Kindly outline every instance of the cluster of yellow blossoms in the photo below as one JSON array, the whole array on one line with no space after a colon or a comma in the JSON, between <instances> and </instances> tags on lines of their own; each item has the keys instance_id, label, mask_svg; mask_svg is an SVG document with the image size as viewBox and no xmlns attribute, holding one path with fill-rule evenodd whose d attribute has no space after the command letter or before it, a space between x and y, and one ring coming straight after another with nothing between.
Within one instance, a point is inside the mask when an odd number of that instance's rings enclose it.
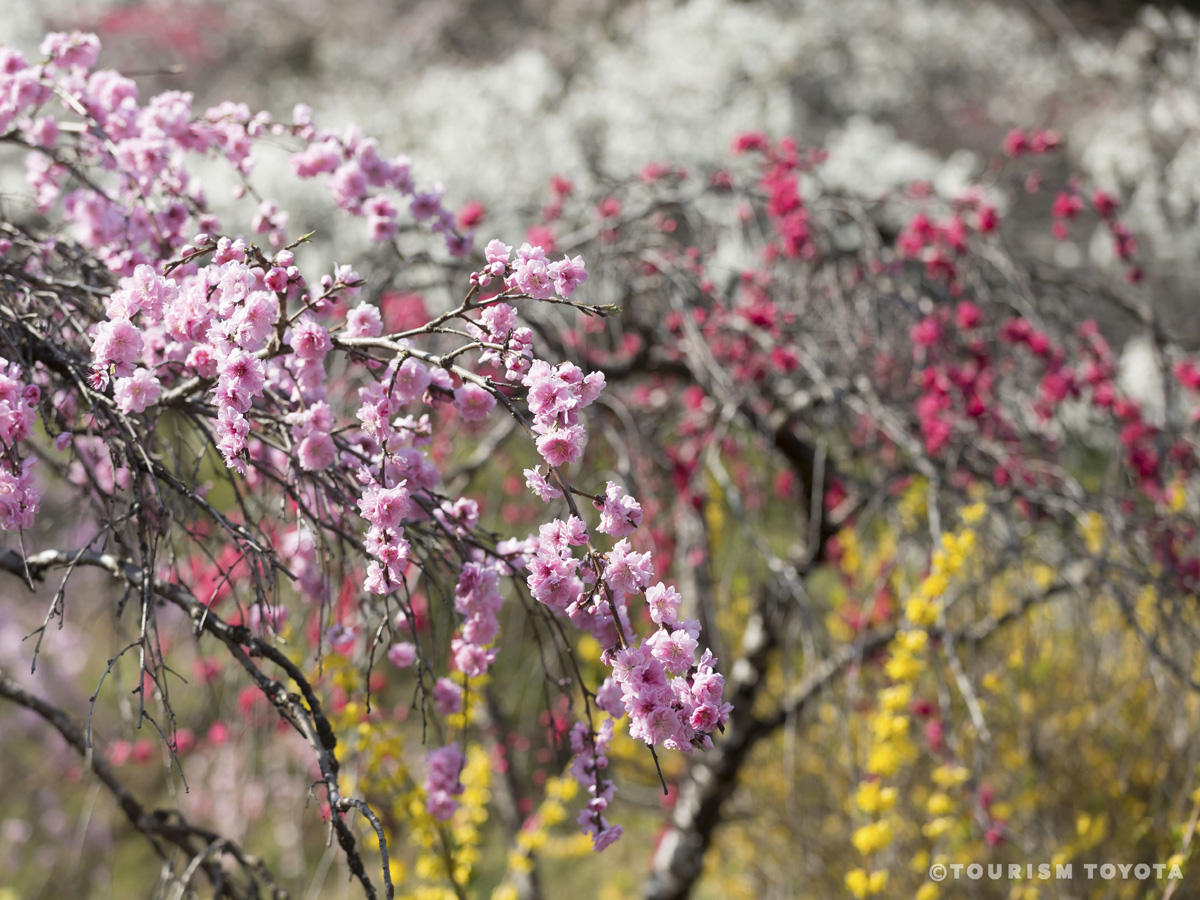
<instances>
[{"instance_id":1,"label":"cluster of yellow blossoms","mask_svg":"<svg viewBox=\"0 0 1200 900\"><path fill-rule=\"evenodd\" d=\"M865 862L845 875L845 885L857 899L883 892L888 882L887 868L871 865L892 842L897 824L891 812L898 799L897 788L883 783L917 758L917 749L912 740L909 709L917 681L927 667L931 629L941 616L952 581L966 567L975 549L976 535L972 527L986 515L986 507L980 503L962 509L963 527L956 533L943 534L941 547L933 552L929 572L905 601L903 621L888 647L884 671L891 683L880 691L876 708L868 717L869 736L864 778L853 795L854 807L868 820L852 834L852 843ZM923 831L932 840L945 831L954 802L944 788L965 782L968 772L959 766L942 765L933 774L939 789L928 797L925 805L934 819ZM937 895L937 886L929 882L920 889L917 900L933 900Z\"/></svg>"}]
</instances>

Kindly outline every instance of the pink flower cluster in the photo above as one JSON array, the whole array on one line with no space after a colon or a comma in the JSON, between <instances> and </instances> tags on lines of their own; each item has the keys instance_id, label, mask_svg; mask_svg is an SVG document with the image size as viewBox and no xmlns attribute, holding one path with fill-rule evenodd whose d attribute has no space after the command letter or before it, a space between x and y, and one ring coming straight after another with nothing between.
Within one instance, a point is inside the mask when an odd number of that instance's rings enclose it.
<instances>
[{"instance_id":1,"label":"pink flower cluster","mask_svg":"<svg viewBox=\"0 0 1200 900\"><path fill-rule=\"evenodd\" d=\"M517 250L516 261L510 262L512 247L493 239L484 250L488 266L471 276L471 282L485 288L496 277L505 277L505 286L537 300L547 300L557 295L563 299L569 299L578 287L587 281L588 275L582 256L566 257L558 261L549 261L545 247L525 243Z\"/></svg>"},{"instance_id":2,"label":"pink flower cluster","mask_svg":"<svg viewBox=\"0 0 1200 900\"><path fill-rule=\"evenodd\" d=\"M0 528L7 530L31 528L39 508L40 494L34 479L33 468L36 462L33 457L21 459L18 453L18 444L29 437L36 423L36 409L42 394L37 385L24 383L22 370L19 365L0 358Z\"/></svg>"},{"instance_id":3,"label":"pink flower cluster","mask_svg":"<svg viewBox=\"0 0 1200 900\"><path fill-rule=\"evenodd\" d=\"M573 726L570 735L571 750L575 754L570 770L572 775L588 793L589 799L579 814L577 821L585 834L591 835L595 852L601 852L621 837L623 830L621 826L610 824L603 815L615 794L616 788L612 781L604 776L603 772L608 766L606 751L614 733L613 720L606 717L598 730L594 732L587 723L580 721Z\"/></svg>"},{"instance_id":4,"label":"pink flower cluster","mask_svg":"<svg viewBox=\"0 0 1200 900\"><path fill-rule=\"evenodd\" d=\"M565 257L559 262L549 262L544 248L526 243L517 252L517 257L506 283L509 288L515 288L537 300L551 299L556 294L564 299L569 299L578 286L588 279L582 258L577 256L573 259Z\"/></svg>"},{"instance_id":5,"label":"pink flower cluster","mask_svg":"<svg viewBox=\"0 0 1200 900\"><path fill-rule=\"evenodd\" d=\"M291 413L285 419L291 427L291 436L296 449L296 457L301 469L305 471L319 471L329 468L337 460L338 452L331 434L334 426L334 417L332 409L327 402L321 400L311 404L308 408Z\"/></svg>"},{"instance_id":6,"label":"pink flower cluster","mask_svg":"<svg viewBox=\"0 0 1200 900\"><path fill-rule=\"evenodd\" d=\"M452 255L462 257L469 253L473 242L473 232L459 234L455 227L455 216L442 202L443 189L440 183L425 191L416 190L411 174L411 160L403 154L389 160L380 156L378 141L366 137L353 125L342 136L330 130L317 130L311 120L311 109L301 104L294 109L292 132L306 141L308 146L291 157L293 171L301 178L311 178L321 174L328 174L327 186L335 202L345 212L366 218L371 238L379 242L392 240L398 232L398 208L386 191L410 198L409 212L417 222L429 222L436 233L442 234Z\"/></svg>"},{"instance_id":7,"label":"pink flower cluster","mask_svg":"<svg viewBox=\"0 0 1200 900\"><path fill-rule=\"evenodd\" d=\"M402 363L395 359L387 367L381 379L359 390L359 408L356 414L363 428L354 438L361 450L371 458L382 457L380 464L360 467L357 480L364 486L358 509L370 525L364 545L374 560L368 565L364 586L371 593L386 594L397 588L404 578L410 549L402 524L405 519L419 520L428 516L424 503L432 502L428 492L436 487L440 475L421 448L432 440L428 414L418 419L411 416L392 418L404 407L424 398L433 387L449 392L449 375L443 370L430 371L419 361L409 357ZM422 502L414 502L414 496L422 497Z\"/></svg>"},{"instance_id":8,"label":"pink flower cluster","mask_svg":"<svg viewBox=\"0 0 1200 900\"><path fill-rule=\"evenodd\" d=\"M598 692L597 703L615 717L630 714L630 734L650 744L687 751L712 747L711 733L725 725L731 706L722 702L724 677L714 671L715 660L708 650L696 661L700 624L695 620L679 618L680 594L662 583L649 587L655 571L650 552L637 552L624 537L602 558L589 553L589 560L603 559L603 564L584 565L574 554L574 548L590 544L586 523L574 516L543 525L527 559L530 595L553 611L568 616L577 627L590 632L605 649L603 660L613 668L613 675ZM641 505L611 482L597 506L601 508L601 530L615 536L631 533L641 521ZM652 619L660 628L644 642L626 636L632 633L626 602L630 596L644 591ZM535 468L525 473L536 489L552 490Z\"/></svg>"},{"instance_id":9,"label":"pink flower cluster","mask_svg":"<svg viewBox=\"0 0 1200 900\"><path fill-rule=\"evenodd\" d=\"M532 330L526 327L517 327L515 309L507 303L496 302L489 305L482 311L479 325L468 323L467 330L484 348L479 357L480 365L503 367L507 378L512 381L518 381L528 370L532 361ZM489 250L499 241L494 241L489 246Z\"/></svg>"},{"instance_id":10,"label":"pink flower cluster","mask_svg":"<svg viewBox=\"0 0 1200 900\"><path fill-rule=\"evenodd\" d=\"M207 310L211 319L216 319L206 335L206 345L197 346L189 357L214 371L218 379L211 392L218 408L218 447L227 465L245 475L250 421L245 417L255 398L260 397L267 382L265 366L257 353L279 316L278 302L272 303L273 295L254 289L256 277L239 257L218 266L210 266L207 271L217 280L217 308ZM244 327L248 318L259 320L257 327Z\"/></svg>"},{"instance_id":11,"label":"pink flower cluster","mask_svg":"<svg viewBox=\"0 0 1200 900\"><path fill-rule=\"evenodd\" d=\"M69 169L43 154L31 155L25 174L42 213L60 201L81 242L122 275L187 243L188 226L217 230L220 221L208 212L204 192L185 166L189 155L219 154L242 176L249 175L255 164L254 148L257 141L289 137L303 144L292 156L293 171L303 179L326 173L331 198L348 214L365 219L374 240L392 240L398 230L396 197L411 198L410 213L416 221L429 222L456 257L469 253L473 235L456 231L454 214L441 204L441 187L419 192L412 181L408 158L382 159L377 143L352 126L343 134L315 127L308 107L297 105L290 123L275 122L267 112L252 113L244 104L224 103L193 116L193 94L169 90L140 105L136 82L113 71L93 71L101 45L93 34L49 34L40 48L49 62L33 67L19 51L0 49L0 132L18 122L33 146L63 152L66 140L78 143L69 155L123 175L102 185L92 182L62 197L71 175ZM268 234L272 248L282 247L289 214L270 200L260 202L252 225L255 232ZM47 104L57 94L64 116L85 118L85 128L63 128ZM20 124L22 115L39 116ZM234 197L246 195L240 185Z\"/></svg>"},{"instance_id":12,"label":"pink flower cluster","mask_svg":"<svg viewBox=\"0 0 1200 900\"><path fill-rule=\"evenodd\" d=\"M696 665L695 656L698 623L690 620L662 628L640 646L625 648L612 654L614 678L621 688L624 706L631 718L630 734L650 745L662 744L668 748L689 752L712 747L711 733L724 726L732 706L721 701L725 678L714 670L715 660L707 650Z\"/></svg>"},{"instance_id":13,"label":"pink flower cluster","mask_svg":"<svg viewBox=\"0 0 1200 900\"><path fill-rule=\"evenodd\" d=\"M416 645L410 642L396 642L390 646L387 655L390 662L399 668L407 668L412 666L417 658L417 649Z\"/></svg>"},{"instance_id":14,"label":"pink flower cluster","mask_svg":"<svg viewBox=\"0 0 1200 900\"><path fill-rule=\"evenodd\" d=\"M573 516L566 522L556 520L541 526L535 548L527 560L528 573L527 583L534 599L556 612L566 614L580 600L584 587L580 571L580 562L573 554L573 548L585 545L589 538L583 521Z\"/></svg>"},{"instance_id":15,"label":"pink flower cluster","mask_svg":"<svg viewBox=\"0 0 1200 900\"><path fill-rule=\"evenodd\" d=\"M119 288L106 299L106 313L108 320L97 325L93 338L93 384L106 387L110 376L117 376L113 395L122 414L140 413L157 402L161 394L161 381L148 369L136 364L147 359L147 336L157 345L163 341L162 321L165 305L176 302L179 292L174 283L158 275L151 265L137 265L131 277L121 279ZM139 318L142 329L132 323L135 317Z\"/></svg>"},{"instance_id":16,"label":"pink flower cluster","mask_svg":"<svg viewBox=\"0 0 1200 900\"><path fill-rule=\"evenodd\" d=\"M462 568L455 592L455 610L464 617L459 636L451 640L451 649L457 669L470 677L476 677L485 673L496 657L498 651L489 648L499 632L499 625L496 615L504 601L499 589L501 572L493 565L480 562L468 562Z\"/></svg>"},{"instance_id":17,"label":"pink flower cluster","mask_svg":"<svg viewBox=\"0 0 1200 900\"><path fill-rule=\"evenodd\" d=\"M359 502L360 512L370 525L365 540L365 547L374 560L368 566L364 587L370 592L380 594L391 593L403 580L410 549L402 524L410 507L410 497L406 481L402 481L389 489L378 483L370 483L366 487Z\"/></svg>"},{"instance_id":18,"label":"pink flower cluster","mask_svg":"<svg viewBox=\"0 0 1200 900\"><path fill-rule=\"evenodd\" d=\"M586 435L584 427L579 420L579 412L594 402L605 386L604 373L597 372L586 375L573 363L565 362L553 367L545 360L535 360L521 382L528 389L527 402L534 419L533 430L537 435L536 444L538 452L550 466L555 467L574 462L582 456Z\"/></svg>"},{"instance_id":19,"label":"pink flower cluster","mask_svg":"<svg viewBox=\"0 0 1200 900\"><path fill-rule=\"evenodd\" d=\"M455 743L430 751L426 759L429 770L424 783L426 795L426 810L438 821L448 821L460 804L456 798L464 789L459 779L464 760L461 750Z\"/></svg>"}]
</instances>

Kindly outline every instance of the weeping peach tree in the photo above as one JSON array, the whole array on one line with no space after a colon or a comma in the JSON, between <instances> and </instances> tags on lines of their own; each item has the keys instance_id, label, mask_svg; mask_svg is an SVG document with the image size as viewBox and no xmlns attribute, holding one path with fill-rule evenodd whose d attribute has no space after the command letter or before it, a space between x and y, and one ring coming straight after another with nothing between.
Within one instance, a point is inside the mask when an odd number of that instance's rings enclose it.
<instances>
[{"instance_id":1,"label":"weeping peach tree","mask_svg":"<svg viewBox=\"0 0 1200 900\"><path fill-rule=\"evenodd\" d=\"M301 105L285 120L231 102L199 112L186 92L141 99L132 79L95 67L100 46L89 34L53 34L35 59L0 50L0 139L24 165L30 196L5 211L0 252L0 515L10 587L0 611L1 748L31 783L0 826L21 857L0 855L21 890L78 888L84 859L117 882L181 896L319 895L332 865L369 897L554 897L586 870L612 896L914 894L1055 895L1037 866L1129 865L1122 878L1093 877L1089 896L1183 890L1195 824L1197 614L1195 364L1171 344L1153 313L1153 276L1115 197L1071 179L1041 210L1060 241L1100 235L1113 259L1064 272L1014 245L1005 211L1028 198L1030 159L1062 152L1052 131L1012 132L982 185L945 199L923 186L869 201L822 185L822 151L745 133L727 164L698 174L664 162L597 192L556 176L541 217L524 236L475 237L482 208L448 209L443 188L416 183L413 163L358 131L322 129ZM351 265L320 262L326 235L297 233L285 198L262 195L258 160L285 159L300 188L324 193L373 246ZM1155 404L1138 403L1121 388L1109 339L1081 310L1098 303L1146 336L1158 377ZM964 886L953 868L997 863L1033 867Z\"/></svg>"}]
</instances>

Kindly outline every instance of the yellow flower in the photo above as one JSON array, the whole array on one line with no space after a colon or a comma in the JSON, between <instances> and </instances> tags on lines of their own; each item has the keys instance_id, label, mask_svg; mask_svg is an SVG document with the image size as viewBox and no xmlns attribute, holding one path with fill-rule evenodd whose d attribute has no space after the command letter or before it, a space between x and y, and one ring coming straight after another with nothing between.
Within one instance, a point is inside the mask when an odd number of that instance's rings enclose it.
<instances>
[{"instance_id":1,"label":"yellow flower","mask_svg":"<svg viewBox=\"0 0 1200 900\"><path fill-rule=\"evenodd\" d=\"M949 580L945 575L940 572L934 572L925 578L920 587L920 596L924 599L931 601L938 599L945 594L949 587Z\"/></svg>"},{"instance_id":2,"label":"yellow flower","mask_svg":"<svg viewBox=\"0 0 1200 900\"><path fill-rule=\"evenodd\" d=\"M905 606L905 615L908 620L919 626L926 627L933 625L937 618L937 607L928 600L920 596L914 596L909 599Z\"/></svg>"},{"instance_id":3,"label":"yellow flower","mask_svg":"<svg viewBox=\"0 0 1200 900\"><path fill-rule=\"evenodd\" d=\"M868 874L862 868L857 868L847 873L845 877L845 882L846 886L853 896L859 900L867 896L870 888L870 880Z\"/></svg>"},{"instance_id":4,"label":"yellow flower","mask_svg":"<svg viewBox=\"0 0 1200 900\"><path fill-rule=\"evenodd\" d=\"M982 502L978 502L964 507L960 510L960 515L964 524L970 526L976 524L984 518L987 512L987 505Z\"/></svg>"},{"instance_id":5,"label":"yellow flower","mask_svg":"<svg viewBox=\"0 0 1200 900\"><path fill-rule=\"evenodd\" d=\"M924 835L932 840L936 839L946 833L952 826L953 820L948 817L940 817L930 821L923 827L922 831Z\"/></svg>"},{"instance_id":6,"label":"yellow flower","mask_svg":"<svg viewBox=\"0 0 1200 900\"><path fill-rule=\"evenodd\" d=\"M1187 503L1187 495L1185 481L1181 478L1177 478L1168 488L1166 492L1167 507L1171 512L1176 513L1182 512L1185 508Z\"/></svg>"},{"instance_id":7,"label":"yellow flower","mask_svg":"<svg viewBox=\"0 0 1200 900\"><path fill-rule=\"evenodd\" d=\"M886 712L898 712L907 708L912 699L913 689L912 684L898 684L880 691L880 705Z\"/></svg>"},{"instance_id":8,"label":"yellow flower","mask_svg":"<svg viewBox=\"0 0 1200 900\"><path fill-rule=\"evenodd\" d=\"M951 811L953 807L953 801L948 795L940 791L930 796L927 807L931 815L938 816L945 815Z\"/></svg>"},{"instance_id":9,"label":"yellow flower","mask_svg":"<svg viewBox=\"0 0 1200 900\"><path fill-rule=\"evenodd\" d=\"M949 787L963 784L970 776L970 771L964 767L958 766L943 765L934 770L931 775L932 780L941 787Z\"/></svg>"},{"instance_id":10,"label":"yellow flower","mask_svg":"<svg viewBox=\"0 0 1200 900\"><path fill-rule=\"evenodd\" d=\"M867 767L870 772L886 777L893 775L899 769L900 760L895 748L888 744L881 744L871 748Z\"/></svg>"},{"instance_id":11,"label":"yellow flower","mask_svg":"<svg viewBox=\"0 0 1200 900\"><path fill-rule=\"evenodd\" d=\"M897 738L902 738L908 734L910 721L906 716L880 714L873 719L873 729L876 739L882 742Z\"/></svg>"},{"instance_id":12,"label":"yellow flower","mask_svg":"<svg viewBox=\"0 0 1200 900\"><path fill-rule=\"evenodd\" d=\"M861 826L852 837L852 842L861 855L866 856L889 845L892 839L892 832L886 822L880 821Z\"/></svg>"},{"instance_id":13,"label":"yellow flower","mask_svg":"<svg viewBox=\"0 0 1200 900\"><path fill-rule=\"evenodd\" d=\"M924 662L916 658L912 654L905 651L901 648L897 648L890 656L885 666L885 671L889 678L899 682L905 682L914 681L924 668Z\"/></svg>"},{"instance_id":14,"label":"yellow flower","mask_svg":"<svg viewBox=\"0 0 1200 900\"><path fill-rule=\"evenodd\" d=\"M546 797L568 802L576 796L579 788L578 782L572 778L559 777L549 778L546 784Z\"/></svg>"},{"instance_id":15,"label":"yellow flower","mask_svg":"<svg viewBox=\"0 0 1200 900\"><path fill-rule=\"evenodd\" d=\"M897 790L893 787L881 787L878 781L868 781L861 783L855 794L855 803L863 813L874 814L887 811L893 807L897 798Z\"/></svg>"},{"instance_id":16,"label":"yellow flower","mask_svg":"<svg viewBox=\"0 0 1200 900\"><path fill-rule=\"evenodd\" d=\"M920 629L908 629L897 635L896 640L899 646L911 653L920 653L926 649L928 642L928 633Z\"/></svg>"},{"instance_id":17,"label":"yellow flower","mask_svg":"<svg viewBox=\"0 0 1200 900\"><path fill-rule=\"evenodd\" d=\"M406 874L406 868L403 862L393 857L389 857L389 873L394 884L398 884L404 881Z\"/></svg>"},{"instance_id":18,"label":"yellow flower","mask_svg":"<svg viewBox=\"0 0 1200 900\"><path fill-rule=\"evenodd\" d=\"M516 851L511 851L508 855L508 866L511 871L523 874L527 874L533 871L534 867L533 861L527 854Z\"/></svg>"}]
</instances>

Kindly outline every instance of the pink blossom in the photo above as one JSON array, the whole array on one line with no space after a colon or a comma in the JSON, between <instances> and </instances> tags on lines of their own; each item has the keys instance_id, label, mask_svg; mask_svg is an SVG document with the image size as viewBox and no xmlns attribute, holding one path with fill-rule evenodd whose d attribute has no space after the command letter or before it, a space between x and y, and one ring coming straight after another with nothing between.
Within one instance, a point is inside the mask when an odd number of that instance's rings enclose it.
<instances>
[{"instance_id":1,"label":"pink blossom","mask_svg":"<svg viewBox=\"0 0 1200 900\"><path fill-rule=\"evenodd\" d=\"M632 550L628 540L622 538L608 554L603 577L615 593L622 596L643 590L648 584L653 572L651 553L639 553Z\"/></svg>"},{"instance_id":2,"label":"pink blossom","mask_svg":"<svg viewBox=\"0 0 1200 900\"><path fill-rule=\"evenodd\" d=\"M420 398L428 388L431 382L431 374L424 364L415 359L409 358L400 365L393 383L392 395L397 398L401 405L406 405Z\"/></svg>"},{"instance_id":3,"label":"pink blossom","mask_svg":"<svg viewBox=\"0 0 1200 900\"><path fill-rule=\"evenodd\" d=\"M157 402L161 393L161 386L157 378L146 369L139 367L131 377L118 378L115 383L114 396L120 410L125 414L142 412L148 407Z\"/></svg>"},{"instance_id":4,"label":"pink blossom","mask_svg":"<svg viewBox=\"0 0 1200 900\"><path fill-rule=\"evenodd\" d=\"M347 314L345 335L352 338L367 337L379 337L383 332L383 325L380 311L374 306L366 303L362 303Z\"/></svg>"},{"instance_id":5,"label":"pink blossom","mask_svg":"<svg viewBox=\"0 0 1200 900\"><path fill-rule=\"evenodd\" d=\"M410 205L410 211L414 219L420 222L426 221L438 215L442 212L441 200L444 190L440 183L435 183L429 190L416 194Z\"/></svg>"},{"instance_id":6,"label":"pink blossom","mask_svg":"<svg viewBox=\"0 0 1200 900\"><path fill-rule=\"evenodd\" d=\"M548 502L552 500L561 498L563 494L559 489L553 486L540 473L539 468L525 469L523 473L526 477L526 486L531 490L544 502Z\"/></svg>"},{"instance_id":7,"label":"pink blossom","mask_svg":"<svg viewBox=\"0 0 1200 900\"><path fill-rule=\"evenodd\" d=\"M349 162L340 166L332 175L328 183L328 188L338 206L350 212L358 212L361 208L367 189L367 178L357 163Z\"/></svg>"},{"instance_id":8,"label":"pink blossom","mask_svg":"<svg viewBox=\"0 0 1200 900\"><path fill-rule=\"evenodd\" d=\"M644 737L645 742L649 744L659 744L674 736L679 729L681 723L677 712L668 706L657 706L650 715L645 718L643 725Z\"/></svg>"},{"instance_id":9,"label":"pink blossom","mask_svg":"<svg viewBox=\"0 0 1200 900\"><path fill-rule=\"evenodd\" d=\"M676 622L678 611L682 598L676 590L659 582L658 584L647 589L645 593L652 620L657 624L664 625L670 625Z\"/></svg>"},{"instance_id":10,"label":"pink blossom","mask_svg":"<svg viewBox=\"0 0 1200 900\"><path fill-rule=\"evenodd\" d=\"M130 294L133 307L154 321L161 319L163 303L172 301L178 293L176 286L168 280L158 275L150 265L140 265L135 268L132 278L122 279L121 288Z\"/></svg>"},{"instance_id":11,"label":"pink blossom","mask_svg":"<svg viewBox=\"0 0 1200 900\"><path fill-rule=\"evenodd\" d=\"M913 343L922 347L931 347L939 341L942 335L941 326L938 320L932 316L928 316L912 327L910 334Z\"/></svg>"},{"instance_id":12,"label":"pink blossom","mask_svg":"<svg viewBox=\"0 0 1200 900\"><path fill-rule=\"evenodd\" d=\"M579 405L580 399L573 386L545 363L539 360L535 362L523 382L529 389L527 400L530 410L539 420L549 423L555 421L557 417L572 410Z\"/></svg>"},{"instance_id":13,"label":"pink blossom","mask_svg":"<svg viewBox=\"0 0 1200 900\"><path fill-rule=\"evenodd\" d=\"M299 359L321 361L333 346L327 330L306 314L293 329L290 343Z\"/></svg>"},{"instance_id":14,"label":"pink blossom","mask_svg":"<svg viewBox=\"0 0 1200 900\"><path fill-rule=\"evenodd\" d=\"M279 300L274 294L262 291L255 291L250 295L231 321L234 326L233 335L236 342L242 349L252 352L259 350L274 330L280 314Z\"/></svg>"},{"instance_id":15,"label":"pink blossom","mask_svg":"<svg viewBox=\"0 0 1200 900\"><path fill-rule=\"evenodd\" d=\"M229 406L222 406L219 412L216 430L218 438L217 446L228 466L244 474L246 469L245 462L239 458L246 448L246 438L250 429L250 423L239 411Z\"/></svg>"},{"instance_id":16,"label":"pink blossom","mask_svg":"<svg viewBox=\"0 0 1200 900\"><path fill-rule=\"evenodd\" d=\"M218 367L219 378L218 387L219 397L224 399L242 413L249 409L251 399L261 394L265 381L265 375L261 361L254 356L240 349L234 349Z\"/></svg>"},{"instance_id":17,"label":"pink blossom","mask_svg":"<svg viewBox=\"0 0 1200 900\"><path fill-rule=\"evenodd\" d=\"M667 672L674 675L684 674L693 663L697 641L682 629L674 632L658 631L647 643L652 642L654 657L659 660Z\"/></svg>"},{"instance_id":18,"label":"pink blossom","mask_svg":"<svg viewBox=\"0 0 1200 900\"><path fill-rule=\"evenodd\" d=\"M6 530L27 529L32 527L39 508L40 494L34 482L32 469L35 463L34 459L30 458L23 461L19 470L14 471L7 467L0 468L0 528Z\"/></svg>"},{"instance_id":19,"label":"pink blossom","mask_svg":"<svg viewBox=\"0 0 1200 900\"><path fill-rule=\"evenodd\" d=\"M141 332L126 320L119 319L115 321L104 321L97 326L93 343L93 359L96 365L105 368L111 365L116 376L127 376L133 373L135 362L141 353L144 346Z\"/></svg>"},{"instance_id":20,"label":"pink blossom","mask_svg":"<svg viewBox=\"0 0 1200 900\"><path fill-rule=\"evenodd\" d=\"M512 247L503 243L496 238L489 242L485 248L485 258L489 264L499 264L503 266L507 265L512 253Z\"/></svg>"},{"instance_id":21,"label":"pink blossom","mask_svg":"<svg viewBox=\"0 0 1200 900\"><path fill-rule=\"evenodd\" d=\"M40 52L52 60L51 64L64 68L88 69L95 65L100 49L100 43L96 35L75 31L70 33L51 33L47 35L40 46Z\"/></svg>"},{"instance_id":22,"label":"pink blossom","mask_svg":"<svg viewBox=\"0 0 1200 900\"><path fill-rule=\"evenodd\" d=\"M1003 142L1003 149L1005 154L1010 157L1018 157L1030 151L1030 147L1027 135L1023 130L1014 128L1007 133Z\"/></svg>"},{"instance_id":23,"label":"pink blossom","mask_svg":"<svg viewBox=\"0 0 1200 900\"><path fill-rule=\"evenodd\" d=\"M507 337L516 325L516 318L515 309L507 303L497 303L484 309L481 315L481 322L488 331L491 337L497 340L502 340Z\"/></svg>"},{"instance_id":24,"label":"pink blossom","mask_svg":"<svg viewBox=\"0 0 1200 900\"><path fill-rule=\"evenodd\" d=\"M473 644L460 638L454 638L451 642L451 649L457 669L469 677L477 677L486 673L491 664L499 653L496 649L486 649Z\"/></svg>"},{"instance_id":25,"label":"pink blossom","mask_svg":"<svg viewBox=\"0 0 1200 900\"><path fill-rule=\"evenodd\" d=\"M601 822L605 823L593 837L593 850L596 852L601 852L614 843L624 834L622 825L608 824L602 817Z\"/></svg>"},{"instance_id":26,"label":"pink blossom","mask_svg":"<svg viewBox=\"0 0 1200 900\"><path fill-rule=\"evenodd\" d=\"M478 422L485 421L490 415L496 406L496 399L489 391L468 381L455 391L455 406L464 421L471 422Z\"/></svg>"},{"instance_id":27,"label":"pink blossom","mask_svg":"<svg viewBox=\"0 0 1200 900\"><path fill-rule=\"evenodd\" d=\"M560 261L548 265L548 273L553 280L557 293L565 299L570 298L579 285L587 281L588 277L582 257L578 255L572 259L565 257Z\"/></svg>"},{"instance_id":28,"label":"pink blossom","mask_svg":"<svg viewBox=\"0 0 1200 900\"><path fill-rule=\"evenodd\" d=\"M451 680L443 677L437 679L434 685L433 694L436 708L439 714L443 716L460 712L463 704L463 693L461 688Z\"/></svg>"},{"instance_id":29,"label":"pink blossom","mask_svg":"<svg viewBox=\"0 0 1200 900\"><path fill-rule=\"evenodd\" d=\"M464 790L459 778L465 760L456 743L430 751L427 757L429 771L424 783L427 811L438 821L447 821L458 807L458 802L455 798Z\"/></svg>"},{"instance_id":30,"label":"pink blossom","mask_svg":"<svg viewBox=\"0 0 1200 900\"><path fill-rule=\"evenodd\" d=\"M522 291L534 299L543 300L551 298L555 292L555 284L544 258L531 257L526 259L519 259L515 265L512 279L514 284Z\"/></svg>"},{"instance_id":31,"label":"pink blossom","mask_svg":"<svg viewBox=\"0 0 1200 900\"><path fill-rule=\"evenodd\" d=\"M326 630L325 637L328 642L332 652L345 656L352 655L357 639L357 633L355 628L340 623L336 623Z\"/></svg>"},{"instance_id":32,"label":"pink blossom","mask_svg":"<svg viewBox=\"0 0 1200 900\"><path fill-rule=\"evenodd\" d=\"M633 497L625 495L621 487L610 481L607 486L598 530L613 537L623 537L633 532L642 523L642 507Z\"/></svg>"},{"instance_id":33,"label":"pink blossom","mask_svg":"<svg viewBox=\"0 0 1200 900\"><path fill-rule=\"evenodd\" d=\"M621 718L625 713L621 692L621 685L614 679L608 676L596 692L596 700L597 706L615 718Z\"/></svg>"},{"instance_id":34,"label":"pink blossom","mask_svg":"<svg viewBox=\"0 0 1200 900\"><path fill-rule=\"evenodd\" d=\"M390 593L392 588L385 570L376 562L370 562L367 567L367 572L363 583L364 589L370 593L384 595Z\"/></svg>"},{"instance_id":35,"label":"pink blossom","mask_svg":"<svg viewBox=\"0 0 1200 900\"><path fill-rule=\"evenodd\" d=\"M583 426L576 425L563 428L541 435L536 442L537 451L548 464L555 467L574 462L582 456L585 435Z\"/></svg>"},{"instance_id":36,"label":"pink blossom","mask_svg":"<svg viewBox=\"0 0 1200 900\"><path fill-rule=\"evenodd\" d=\"M342 157L341 148L335 140L331 139L311 144L306 148L290 157L294 173L302 178L312 177L323 172L332 172L337 168Z\"/></svg>"},{"instance_id":37,"label":"pink blossom","mask_svg":"<svg viewBox=\"0 0 1200 900\"><path fill-rule=\"evenodd\" d=\"M710 732L715 730L720 720L720 711L717 706L710 704L703 704L696 707L690 718L689 723L696 731Z\"/></svg>"},{"instance_id":38,"label":"pink blossom","mask_svg":"<svg viewBox=\"0 0 1200 900\"><path fill-rule=\"evenodd\" d=\"M383 488L377 485L367 488L358 504L363 517L376 527L386 530L396 528L406 515L409 507L409 494L404 484L402 483L391 488Z\"/></svg>"},{"instance_id":39,"label":"pink blossom","mask_svg":"<svg viewBox=\"0 0 1200 900\"><path fill-rule=\"evenodd\" d=\"M982 312L978 306L968 301L962 301L956 306L955 316L958 327L964 330L970 330L976 327L982 322L983 316Z\"/></svg>"},{"instance_id":40,"label":"pink blossom","mask_svg":"<svg viewBox=\"0 0 1200 900\"><path fill-rule=\"evenodd\" d=\"M297 455L301 468L306 471L317 471L326 469L336 461L336 450L332 437L326 433L317 432L303 439L297 449Z\"/></svg>"},{"instance_id":41,"label":"pink blossom","mask_svg":"<svg viewBox=\"0 0 1200 900\"><path fill-rule=\"evenodd\" d=\"M407 642L397 642L390 646L387 654L390 662L394 665L400 668L406 668L412 666L416 659L417 655L417 648L413 643Z\"/></svg>"}]
</instances>

